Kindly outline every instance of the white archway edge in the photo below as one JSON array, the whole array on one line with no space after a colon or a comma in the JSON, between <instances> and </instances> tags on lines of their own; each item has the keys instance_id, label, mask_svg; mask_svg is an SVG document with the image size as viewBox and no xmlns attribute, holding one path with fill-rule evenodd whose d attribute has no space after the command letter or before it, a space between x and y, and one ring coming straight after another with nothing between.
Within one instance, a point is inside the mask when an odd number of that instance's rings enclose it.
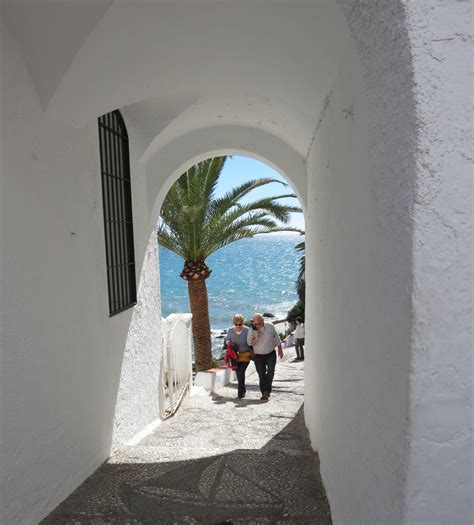
<instances>
[{"instance_id":1,"label":"white archway edge","mask_svg":"<svg viewBox=\"0 0 474 525\"><path fill-rule=\"evenodd\" d=\"M151 229L155 226L162 203L171 186L181 174L194 164L207 158L220 155L241 155L251 157L268 164L284 177L285 177L297 196L304 211L306 206L306 166L301 156L281 140L259 129L234 126L224 126L195 130L186 134L165 145L158 151L152 155L147 151L142 158L146 165L148 197L150 210Z\"/></svg>"}]
</instances>

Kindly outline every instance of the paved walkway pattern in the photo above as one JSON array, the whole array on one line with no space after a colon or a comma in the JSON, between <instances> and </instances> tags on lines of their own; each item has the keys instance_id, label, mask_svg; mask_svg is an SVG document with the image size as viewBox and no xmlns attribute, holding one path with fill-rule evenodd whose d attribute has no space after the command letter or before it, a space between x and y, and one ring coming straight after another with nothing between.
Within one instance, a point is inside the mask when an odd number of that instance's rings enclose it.
<instances>
[{"instance_id":1,"label":"paved walkway pattern","mask_svg":"<svg viewBox=\"0 0 474 525\"><path fill-rule=\"evenodd\" d=\"M64 524L248 524L256 525L279 524L331 524L330 510L320 478L318 458L311 448L303 416L303 362L285 361L277 363L273 392L269 402L259 401L258 378L252 362L247 372L247 395L245 399L236 399L237 391L235 382L210 395L187 398L176 415L162 423L154 433L143 440L139 445L123 449L103 465L51 514L43 520L42 525Z\"/></svg>"}]
</instances>

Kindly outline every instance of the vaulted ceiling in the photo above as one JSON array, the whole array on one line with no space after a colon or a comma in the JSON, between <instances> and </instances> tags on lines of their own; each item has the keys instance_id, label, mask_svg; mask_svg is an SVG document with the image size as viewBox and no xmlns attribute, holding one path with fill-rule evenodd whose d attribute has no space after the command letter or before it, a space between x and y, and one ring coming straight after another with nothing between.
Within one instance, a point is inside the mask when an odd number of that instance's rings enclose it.
<instances>
[{"instance_id":1,"label":"vaulted ceiling","mask_svg":"<svg viewBox=\"0 0 474 525\"><path fill-rule=\"evenodd\" d=\"M83 1L67 0L54 2L37 0L19 2L7 0L3 5L3 16L24 57L44 108L53 117L80 125L112 109L123 108L127 116L142 129L149 142L165 143L181 133L203 127L224 125L251 126L278 136L304 157L310 145L319 115L336 76L345 50L351 44L342 14L334 0L279 1L265 0L259 2L136 0L129 2L106 0Z\"/></svg>"}]
</instances>

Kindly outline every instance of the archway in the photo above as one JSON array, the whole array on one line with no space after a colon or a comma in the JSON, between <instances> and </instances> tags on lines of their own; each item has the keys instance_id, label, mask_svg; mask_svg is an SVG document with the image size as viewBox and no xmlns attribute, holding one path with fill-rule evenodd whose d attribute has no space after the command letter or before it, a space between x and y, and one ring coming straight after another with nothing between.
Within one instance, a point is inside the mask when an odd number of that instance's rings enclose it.
<instances>
[{"instance_id":1,"label":"archway","mask_svg":"<svg viewBox=\"0 0 474 525\"><path fill-rule=\"evenodd\" d=\"M224 214L215 214L213 230L207 231L208 220L200 213L197 240L199 248L193 249L206 252L205 263L212 273L205 281L208 307L202 310L208 311L212 337L212 359L222 359L224 336L236 313L243 314L248 323L254 312L263 312L277 325L281 334L288 328L285 322L288 312L298 300L296 285L300 256L295 248L303 239L299 233L304 233L304 218L302 212L290 213L284 223L274 217L270 209L264 220L274 221L274 228L280 228L269 235L261 235L268 225L262 222L261 209L252 208L252 213L243 208L242 215L234 216L233 226L224 223ZM235 203L225 214L237 213L240 206L245 206L263 199L272 199L271 208L275 208L277 215L284 210L280 206L296 207L299 211L299 202L288 185L288 181L267 164L245 156L232 154L214 158L219 166L219 175L214 184L209 201L222 198L242 185L262 179L279 181L255 187L247 194L239 197L239 204ZM189 296L193 286L179 278L183 267L182 250L191 251L192 245L184 243L174 246L165 235L164 246L159 246L161 293L163 317L175 312L190 312ZM168 214L174 239L183 239L184 233L174 221L172 215ZM203 314L203 319L196 324L198 329L207 324L207 315ZM197 207L202 207L208 200L201 196ZM217 219L228 234L224 236L218 226ZM207 178L204 173L199 179L203 185ZM196 308L193 312L193 320L200 315ZM254 231L261 233L250 239L249 234ZM246 221L255 216L257 222L253 224ZM260 205L265 208L269 203L263 200ZM246 220L239 230L234 227ZM219 241L218 250L214 244L218 236ZM222 168L219 161L225 158ZM211 162L210 167L216 166L216 162ZM195 176L193 167L190 172Z\"/></svg>"},{"instance_id":2,"label":"archway","mask_svg":"<svg viewBox=\"0 0 474 525\"><path fill-rule=\"evenodd\" d=\"M284 173L307 209L308 267L308 316L314 320L308 331L308 342L314 341L317 350L306 362L315 380L307 383L306 421L310 428L314 446L320 450L322 471L336 519L346 519L353 514L353 501L363 502L357 512L366 519L398 521L402 515L406 471L397 467L407 457L405 421L408 413L408 377L410 362L410 332L411 205L413 194L413 144L406 129L414 129L413 110L409 100L399 112L400 96L404 96L411 77L409 55L402 55L395 64L391 47L385 44L388 29L383 9L375 14L343 5L356 36L360 55L350 39L343 19L329 2L326 6L338 44L326 34L325 50L332 46L332 66L325 70L333 83L321 84L317 99L305 98L306 108L312 103L318 108L309 122L297 97L272 88L265 78L257 87L273 94L245 97L231 91L222 97L221 88L194 101L184 97L179 115L137 149L138 163L145 173L150 232L160 207L161 202L173 181L192 164L204 158L225 153L239 153L265 159ZM152 107L162 101L147 102L147 94L140 93L144 101L124 107L132 122L153 114ZM377 79L388 63L395 73L385 85L371 83L370 74ZM355 446L351 434L356 436L357 454L351 453L349 462L339 452ZM405 13L396 7L390 17L390 25L398 16L402 21ZM387 127L395 110L401 127ZM355 483L359 470L366 473L366 484ZM382 443L392 444L389 462ZM372 381L370 369L364 369L367 362L375 363ZM256 112L245 113L242 108L251 106ZM373 494L370 502L362 495L366 492ZM341 392L337 386L341 381L347 390ZM384 485L373 482L383 475ZM348 370L359 370L359 375L349 375ZM371 54L376 47L377 51L374 65ZM52 112L60 97L50 103ZM361 418L369 406L369 417ZM387 505L386 501L398 501L397 505ZM347 414L342 420L333 414ZM354 497L354 485L360 492ZM136 333L132 322L130 333ZM345 330L337 330L341 322Z\"/></svg>"},{"instance_id":3,"label":"archway","mask_svg":"<svg viewBox=\"0 0 474 525\"><path fill-rule=\"evenodd\" d=\"M466 222L451 219L466 204L462 195L470 158L463 133L447 119L454 133L446 132L445 112L434 108L452 103L464 127L463 86L452 81L460 73L459 58L468 55L467 5L443 0L428 8L420 2L331 0L320 2L259 2L252 5L160 2L126 3L78 2L70 12L59 4L4 2L2 9L7 28L5 52L5 147L8 196L1 199L9 224L3 228L9 251L21 254L22 266L10 261L1 272L9 299L2 307L13 328L7 334L9 376L2 383L2 402L7 406L5 467L7 519L18 522L27 514L36 517L85 477L108 453L120 356L109 347L124 349L131 311L110 322L101 308L105 287L98 254L103 252L97 225L97 116L114 109L123 109L132 140L138 256L147 264L147 244L160 196L185 164L228 147L269 159L291 178L288 160L302 176L293 186L306 206L311 313L315 321L307 338L314 344L306 418L315 447L320 450L322 470L336 521L425 521L431 516L467 516L473 479L463 453L469 445L468 400L469 368L465 353L469 334L463 330L461 344L452 317L467 318L468 304L460 284L470 277L468 243L457 241L459 231L467 238ZM40 299L57 286L57 275L68 285L64 261L77 268L71 255L76 222L82 229L92 278L78 267L70 294L53 305L56 317L45 311ZM454 438L447 417L435 429L430 422L443 413L446 393L426 379L426 371L442 374L457 416ZM136 350L159 339L159 326L140 339L133 320L129 332ZM38 192L44 200L29 222L25 218L24 194ZM88 387L60 380L72 370L82 370ZM440 457L452 482L441 497ZM87 331L78 332L75 316L87 312ZM228 127L243 143L220 140ZM36 246L38 257L30 262L24 246ZM18 440L18 430L24 427L35 440ZM459 349L446 358L442 341ZM439 245L449 246L449 251L430 258ZM28 396L30 386L39 383L42 377L49 386L40 385ZM31 488L17 500L18 486ZM62 461L72 448L76 451L70 462ZM156 303L147 320L144 325L160 310ZM134 384L128 384L127 395L135 396ZM50 243L37 243L46 231ZM178 147L188 151L177 162ZM39 174L26 183L24 173ZM141 274L144 283L156 273ZM442 184L456 176L457 185ZM26 370L22 358L35 365ZM433 281L444 285L433 292ZM440 305L455 305L455 313ZM56 398L56 411L47 409Z\"/></svg>"},{"instance_id":4,"label":"archway","mask_svg":"<svg viewBox=\"0 0 474 525\"><path fill-rule=\"evenodd\" d=\"M269 134L261 131L242 127L228 127L216 129L197 130L166 145L152 156L144 155L140 161L140 168L147 176L148 200L152 211L148 218L146 237L142 235L142 245L145 249L138 290L138 302L130 322L118 390L114 429L114 447L127 442L142 428L159 416L155 385L159 380L159 354L155 352L155 344L143 345L143 340L159 339L161 318L159 271L155 255L157 246L156 224L163 200L170 187L184 171L200 160L220 155L244 155L261 161L274 169L286 179L298 197L305 213L305 168L301 158L289 147ZM149 363L147 369L137 366L137 361ZM140 384L138 392L133 389Z\"/></svg>"}]
</instances>

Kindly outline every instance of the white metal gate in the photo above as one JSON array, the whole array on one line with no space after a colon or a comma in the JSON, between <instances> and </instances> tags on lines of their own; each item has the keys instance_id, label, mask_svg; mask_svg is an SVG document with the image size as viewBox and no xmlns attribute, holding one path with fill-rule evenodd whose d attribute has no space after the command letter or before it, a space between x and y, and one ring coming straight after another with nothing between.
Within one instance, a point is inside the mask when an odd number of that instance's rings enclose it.
<instances>
[{"instance_id":1,"label":"white metal gate","mask_svg":"<svg viewBox=\"0 0 474 525\"><path fill-rule=\"evenodd\" d=\"M163 321L164 335L164 349L162 357L161 375L160 396L161 415L164 420L174 414L178 408L185 394L190 391L192 384L192 361L191 314L173 314Z\"/></svg>"}]
</instances>

